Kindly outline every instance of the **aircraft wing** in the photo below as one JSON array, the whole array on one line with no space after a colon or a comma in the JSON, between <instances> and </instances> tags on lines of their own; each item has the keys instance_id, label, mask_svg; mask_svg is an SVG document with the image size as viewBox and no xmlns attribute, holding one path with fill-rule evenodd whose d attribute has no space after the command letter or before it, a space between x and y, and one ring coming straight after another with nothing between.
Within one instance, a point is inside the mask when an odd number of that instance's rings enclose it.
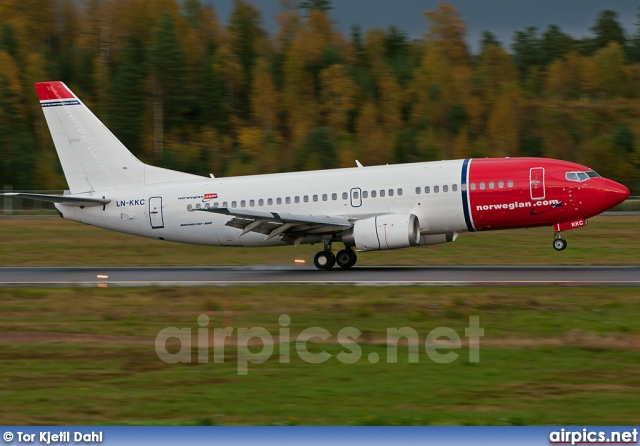
<instances>
[{"instance_id":1,"label":"aircraft wing","mask_svg":"<svg viewBox=\"0 0 640 446\"><path fill-rule=\"evenodd\" d=\"M241 236L249 232L256 232L266 235L265 241L282 234L284 242L295 244L302 237L309 235L319 235L340 232L351 227L352 223L348 218L341 216L334 216L310 214L297 214L246 209L210 208L197 210L235 217L225 225L243 230Z\"/></svg>"},{"instance_id":2,"label":"aircraft wing","mask_svg":"<svg viewBox=\"0 0 640 446\"><path fill-rule=\"evenodd\" d=\"M110 203L110 199L90 197L74 195L51 195L45 194L23 193L14 192L12 193L5 193L1 195L12 197L25 198L40 201L50 202L74 206L88 207L95 206L102 206Z\"/></svg>"}]
</instances>

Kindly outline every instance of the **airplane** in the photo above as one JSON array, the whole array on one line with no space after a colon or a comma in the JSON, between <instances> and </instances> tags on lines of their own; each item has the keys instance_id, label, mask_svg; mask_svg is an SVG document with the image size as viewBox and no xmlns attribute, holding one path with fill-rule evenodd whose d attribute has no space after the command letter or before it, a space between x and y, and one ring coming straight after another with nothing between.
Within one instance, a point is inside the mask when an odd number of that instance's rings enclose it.
<instances>
[{"instance_id":1,"label":"airplane","mask_svg":"<svg viewBox=\"0 0 640 446\"><path fill-rule=\"evenodd\" d=\"M560 252L568 246L561 232L586 226L588 219L624 201L630 193L624 185L602 177L590 168L572 162L542 158L501 158L467 159L364 167L359 162L352 168L220 178L194 175L148 165L138 160L63 82L53 81L34 84L69 188L62 196L18 192L4 194L54 203L60 217L102 228L154 239L199 245L261 247L285 245L320 244L324 247L315 255L314 264L318 269L349 268L355 265L358 252L405 248L454 242L460 233L546 226L554 227L553 247ZM333 254L333 243L343 244L344 248Z\"/></svg>"}]
</instances>

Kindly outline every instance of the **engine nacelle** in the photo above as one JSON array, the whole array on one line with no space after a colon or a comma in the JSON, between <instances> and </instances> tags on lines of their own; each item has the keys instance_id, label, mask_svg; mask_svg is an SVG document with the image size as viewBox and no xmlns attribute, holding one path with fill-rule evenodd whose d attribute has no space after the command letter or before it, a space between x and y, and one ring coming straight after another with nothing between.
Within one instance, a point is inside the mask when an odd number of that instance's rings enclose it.
<instances>
[{"instance_id":1,"label":"engine nacelle","mask_svg":"<svg viewBox=\"0 0 640 446\"><path fill-rule=\"evenodd\" d=\"M420 241L420 228L418 218L412 214L387 214L356 221L353 227L342 234L342 241L348 246L355 246L357 251L369 251L395 249L419 245Z\"/></svg>"},{"instance_id":2,"label":"engine nacelle","mask_svg":"<svg viewBox=\"0 0 640 446\"><path fill-rule=\"evenodd\" d=\"M434 245L452 242L457 239L458 233L452 232L448 232L450 233L440 234L424 235L420 237L420 246L425 246Z\"/></svg>"}]
</instances>

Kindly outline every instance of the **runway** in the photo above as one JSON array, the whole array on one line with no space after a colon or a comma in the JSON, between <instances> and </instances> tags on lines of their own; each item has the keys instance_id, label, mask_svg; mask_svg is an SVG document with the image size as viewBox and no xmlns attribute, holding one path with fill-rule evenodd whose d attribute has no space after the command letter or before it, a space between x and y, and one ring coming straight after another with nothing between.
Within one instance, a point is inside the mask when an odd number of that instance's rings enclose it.
<instances>
[{"instance_id":1,"label":"runway","mask_svg":"<svg viewBox=\"0 0 640 446\"><path fill-rule=\"evenodd\" d=\"M640 266L481 266L357 267L347 270L334 269L330 271L321 271L309 266L294 267L284 266L249 266L245 267L12 267L0 268L0 287L21 286L67 287L72 286L99 287L114 286L225 286L302 285L375 286L602 286L618 286L635 287L640 286Z\"/></svg>"}]
</instances>

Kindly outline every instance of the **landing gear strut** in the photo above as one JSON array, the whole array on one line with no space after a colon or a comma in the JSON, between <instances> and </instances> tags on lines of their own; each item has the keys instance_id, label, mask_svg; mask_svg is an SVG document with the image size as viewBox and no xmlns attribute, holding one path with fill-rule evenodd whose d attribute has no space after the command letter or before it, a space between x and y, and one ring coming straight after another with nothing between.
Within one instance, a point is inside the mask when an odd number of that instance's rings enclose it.
<instances>
[{"instance_id":1,"label":"landing gear strut","mask_svg":"<svg viewBox=\"0 0 640 446\"><path fill-rule=\"evenodd\" d=\"M314 263L317 268L323 270L330 270L337 263L342 268L347 269L352 267L357 262L357 255L353 250L347 247L341 250L335 256L331 250L331 242L325 242L324 246L324 250L317 253L314 258Z\"/></svg>"},{"instance_id":2,"label":"landing gear strut","mask_svg":"<svg viewBox=\"0 0 640 446\"><path fill-rule=\"evenodd\" d=\"M553 242L553 246L555 250L560 251L566 249L567 245L567 241L561 237L560 233L558 232L556 233L555 234L555 238Z\"/></svg>"}]
</instances>

